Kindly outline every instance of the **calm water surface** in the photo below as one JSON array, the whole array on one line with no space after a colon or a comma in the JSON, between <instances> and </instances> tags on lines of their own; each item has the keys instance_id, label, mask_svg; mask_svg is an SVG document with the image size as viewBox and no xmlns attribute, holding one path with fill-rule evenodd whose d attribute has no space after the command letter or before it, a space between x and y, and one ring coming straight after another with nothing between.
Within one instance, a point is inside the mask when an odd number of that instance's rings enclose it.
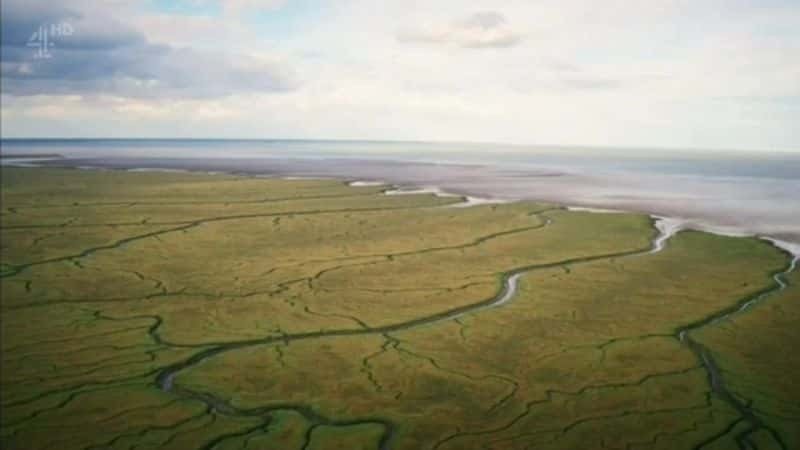
<instances>
[{"instance_id":1,"label":"calm water surface","mask_svg":"<svg viewBox=\"0 0 800 450\"><path fill-rule=\"evenodd\" d=\"M408 186L436 186L448 191L483 197L548 200L574 205L631 210L687 219L694 226L728 233L759 234L800 244L800 153L693 151L674 151L641 149L529 147L487 144L315 141L122 140L4 140L1 147L4 154L58 153L65 158L48 164L129 169L148 168L224 171L302 176L323 176L373 180Z\"/></svg>"}]
</instances>

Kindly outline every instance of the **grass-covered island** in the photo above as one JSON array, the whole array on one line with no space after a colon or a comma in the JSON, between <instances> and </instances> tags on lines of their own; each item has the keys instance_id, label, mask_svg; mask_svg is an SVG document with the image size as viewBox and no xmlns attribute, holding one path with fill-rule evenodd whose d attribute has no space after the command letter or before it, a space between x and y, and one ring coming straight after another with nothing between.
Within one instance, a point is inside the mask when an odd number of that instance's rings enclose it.
<instances>
[{"instance_id":1,"label":"grass-covered island","mask_svg":"<svg viewBox=\"0 0 800 450\"><path fill-rule=\"evenodd\" d=\"M429 195L385 195L381 186L352 186L337 180L291 180L224 175L19 168L2 168L2 449L273 449L277 450L368 449L800 449L800 325L800 275L789 271L791 257L764 241L685 231L671 237L661 251L653 251L658 232L649 216L569 211L555 205L526 202L456 208L459 198Z\"/></svg>"}]
</instances>

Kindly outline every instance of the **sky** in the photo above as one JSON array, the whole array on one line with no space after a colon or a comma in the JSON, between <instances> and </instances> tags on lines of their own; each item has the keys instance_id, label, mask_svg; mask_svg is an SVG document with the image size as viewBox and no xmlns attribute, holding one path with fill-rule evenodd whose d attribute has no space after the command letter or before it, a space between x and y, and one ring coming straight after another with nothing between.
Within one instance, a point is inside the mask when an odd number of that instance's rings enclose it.
<instances>
[{"instance_id":1,"label":"sky","mask_svg":"<svg viewBox=\"0 0 800 450\"><path fill-rule=\"evenodd\" d=\"M489 0L175 0L2 0L2 137L127 137L266 138L467 141L531 144L800 151L800 0Z\"/></svg>"}]
</instances>

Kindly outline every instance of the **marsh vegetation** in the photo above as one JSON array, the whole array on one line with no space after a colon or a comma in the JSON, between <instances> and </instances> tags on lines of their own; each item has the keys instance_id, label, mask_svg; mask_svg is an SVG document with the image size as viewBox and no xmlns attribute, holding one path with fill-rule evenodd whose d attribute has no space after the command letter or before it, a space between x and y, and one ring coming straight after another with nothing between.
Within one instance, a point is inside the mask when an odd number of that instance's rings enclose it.
<instances>
[{"instance_id":1,"label":"marsh vegetation","mask_svg":"<svg viewBox=\"0 0 800 450\"><path fill-rule=\"evenodd\" d=\"M530 202L451 208L461 199L424 194L386 196L381 186L353 187L337 180L289 180L228 175L2 168L2 447L9 449L349 449L663 449L800 449L800 391L794 382L800 362L784 349L800 344L800 277L789 269L791 257L764 241L687 231L671 237L662 251L650 252L658 233L649 216L568 211L555 205ZM759 300L740 312L737 307L751 299Z\"/></svg>"}]
</instances>

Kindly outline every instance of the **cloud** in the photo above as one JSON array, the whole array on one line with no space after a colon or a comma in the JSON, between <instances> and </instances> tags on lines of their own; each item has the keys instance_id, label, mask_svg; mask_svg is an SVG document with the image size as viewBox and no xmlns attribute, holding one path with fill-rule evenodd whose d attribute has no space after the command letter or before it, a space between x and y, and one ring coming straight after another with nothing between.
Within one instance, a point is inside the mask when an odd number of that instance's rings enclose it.
<instances>
[{"instance_id":1,"label":"cloud","mask_svg":"<svg viewBox=\"0 0 800 450\"><path fill-rule=\"evenodd\" d=\"M2 0L2 134L12 136L149 136L350 138L435 140L445 139L573 144L799 148L797 100L800 94L800 2L787 0L626 1L622 0L507 0L497 7L484 0L439 0L432 2L353 0L340 1L272 0ZM34 50L24 45L39 24L69 19L76 33L56 43L51 61L33 60Z\"/></svg>"},{"instance_id":2,"label":"cloud","mask_svg":"<svg viewBox=\"0 0 800 450\"><path fill-rule=\"evenodd\" d=\"M240 12L244 10L273 10L284 6L287 0L216 0L227 10L233 12Z\"/></svg>"},{"instance_id":3,"label":"cloud","mask_svg":"<svg viewBox=\"0 0 800 450\"><path fill-rule=\"evenodd\" d=\"M111 12L98 7L88 8L76 1L71 9L63 4L54 8L43 2L15 0L3 1L2 30L2 72L4 93L12 95L110 95L135 98L154 97L204 98L251 92L281 92L295 89L297 83L292 69L282 60L261 54L181 47L152 42L140 31L118 20ZM54 43L50 58L37 58L36 50L27 45L32 35L41 25L47 27L67 23L72 33L64 36L50 36Z\"/></svg>"},{"instance_id":4,"label":"cloud","mask_svg":"<svg viewBox=\"0 0 800 450\"><path fill-rule=\"evenodd\" d=\"M211 6L218 8L225 14L234 15L248 13L256 11L271 11L279 9L286 5L289 0L183 0L200 7Z\"/></svg>"},{"instance_id":5,"label":"cloud","mask_svg":"<svg viewBox=\"0 0 800 450\"><path fill-rule=\"evenodd\" d=\"M522 34L509 26L504 16L497 12L491 11L486 11L473 14L465 19L447 24L431 24L409 28L398 32L397 37L400 42L437 45L449 44L465 48L501 48L512 47L519 44L522 40Z\"/></svg>"}]
</instances>

